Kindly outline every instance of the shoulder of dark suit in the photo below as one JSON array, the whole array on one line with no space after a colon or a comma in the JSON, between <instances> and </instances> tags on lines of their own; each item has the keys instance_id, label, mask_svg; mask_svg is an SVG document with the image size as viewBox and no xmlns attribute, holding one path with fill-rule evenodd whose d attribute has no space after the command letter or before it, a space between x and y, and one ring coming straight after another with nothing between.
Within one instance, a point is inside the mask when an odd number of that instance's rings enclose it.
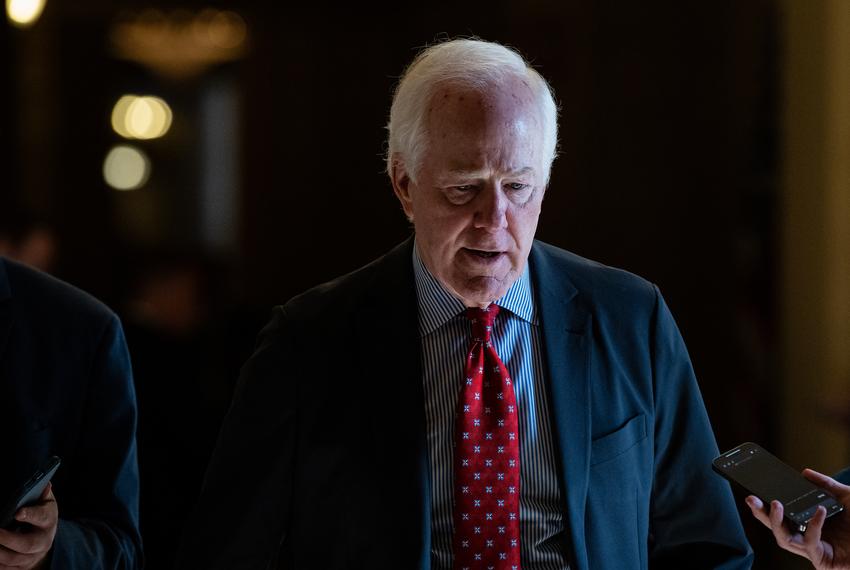
<instances>
[{"instance_id":1,"label":"shoulder of dark suit","mask_svg":"<svg viewBox=\"0 0 850 570\"><path fill-rule=\"evenodd\" d=\"M103 323L116 317L114 312L103 303L84 291L68 283L35 269L0 256L0 300L11 301L15 311L20 314L25 314L31 322L43 319L55 322L68 322L83 321L95 323Z\"/></svg>"}]
</instances>

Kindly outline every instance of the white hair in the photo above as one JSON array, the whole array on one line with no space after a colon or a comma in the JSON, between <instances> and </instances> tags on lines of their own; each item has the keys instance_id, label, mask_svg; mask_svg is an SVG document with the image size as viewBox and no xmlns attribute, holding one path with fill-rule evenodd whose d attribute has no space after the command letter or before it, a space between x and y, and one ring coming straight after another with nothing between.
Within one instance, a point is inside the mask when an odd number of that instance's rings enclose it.
<instances>
[{"instance_id":1,"label":"white hair","mask_svg":"<svg viewBox=\"0 0 850 570\"><path fill-rule=\"evenodd\" d=\"M545 167L547 180L557 152L557 108L550 85L517 51L497 43L473 39L453 39L424 48L406 69L395 89L388 126L387 172L392 179L394 163L401 161L405 165L408 175L414 180L420 167L426 144L426 123L428 104L438 88L447 84L483 91L501 83L507 78L519 78L527 81L533 93L542 116Z\"/></svg>"}]
</instances>

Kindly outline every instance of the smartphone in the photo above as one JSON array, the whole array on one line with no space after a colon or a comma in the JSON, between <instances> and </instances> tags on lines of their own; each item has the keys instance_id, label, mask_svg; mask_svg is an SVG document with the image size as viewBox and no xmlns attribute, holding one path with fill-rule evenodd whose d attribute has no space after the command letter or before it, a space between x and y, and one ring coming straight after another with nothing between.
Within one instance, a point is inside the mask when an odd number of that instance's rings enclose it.
<instances>
[{"instance_id":1,"label":"smartphone","mask_svg":"<svg viewBox=\"0 0 850 570\"><path fill-rule=\"evenodd\" d=\"M815 514L818 506L825 506L827 518L842 511L843 507L831 494L808 480L799 472L774 456L755 443L748 442L738 446L714 459L712 466L715 471L727 479L741 486L749 493L758 497L767 505L774 500L780 501L784 507L784 517L791 528L799 532L805 532L808 523Z\"/></svg>"},{"instance_id":2,"label":"smartphone","mask_svg":"<svg viewBox=\"0 0 850 570\"><path fill-rule=\"evenodd\" d=\"M12 496L10 501L1 508L0 513L0 528L8 529L12 527L15 521L14 516L19 509L37 502L42 493L61 463L60 457L52 456L42 468L38 469L16 493Z\"/></svg>"}]
</instances>

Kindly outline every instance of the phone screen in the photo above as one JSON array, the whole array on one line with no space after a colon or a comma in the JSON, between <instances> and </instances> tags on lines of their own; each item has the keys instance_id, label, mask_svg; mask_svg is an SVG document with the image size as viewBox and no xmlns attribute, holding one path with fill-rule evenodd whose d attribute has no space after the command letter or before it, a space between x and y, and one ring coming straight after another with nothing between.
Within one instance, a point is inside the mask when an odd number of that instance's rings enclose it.
<instances>
[{"instance_id":1,"label":"phone screen","mask_svg":"<svg viewBox=\"0 0 850 570\"><path fill-rule=\"evenodd\" d=\"M808 481L792 468L769 453L759 448L746 446L741 448L729 457L725 457L725 461L721 464L741 485L750 490L757 491L761 499L765 501L777 500L786 505L797 498L805 495L817 487Z\"/></svg>"}]
</instances>

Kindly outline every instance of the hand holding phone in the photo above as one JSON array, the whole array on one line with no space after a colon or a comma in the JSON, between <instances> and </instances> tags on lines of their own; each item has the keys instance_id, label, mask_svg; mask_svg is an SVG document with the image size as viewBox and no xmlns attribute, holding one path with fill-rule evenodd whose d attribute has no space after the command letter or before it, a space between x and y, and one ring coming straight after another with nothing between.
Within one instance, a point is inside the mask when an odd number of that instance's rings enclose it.
<instances>
[{"instance_id":1,"label":"hand holding phone","mask_svg":"<svg viewBox=\"0 0 850 570\"><path fill-rule=\"evenodd\" d=\"M758 497L765 505L778 500L783 506L784 518L794 531L805 532L807 525L822 505L826 511L826 518L843 511L844 507L832 494L808 480L797 471L756 444L748 442L740 445L716 458L712 464L713 469L722 476L744 488L747 492Z\"/></svg>"},{"instance_id":2,"label":"hand holding phone","mask_svg":"<svg viewBox=\"0 0 850 570\"><path fill-rule=\"evenodd\" d=\"M14 523L15 514L23 507L31 505L38 501L53 476L60 465L61 461L58 457L52 456L44 466L36 471L0 510L0 528L5 529L9 529Z\"/></svg>"},{"instance_id":3,"label":"hand holding phone","mask_svg":"<svg viewBox=\"0 0 850 570\"><path fill-rule=\"evenodd\" d=\"M816 570L833 570L850 568L850 511L846 510L850 505L850 487L842 484L827 476L807 468L802 475L817 486L830 492L845 507L844 511L831 519L828 525L824 526L826 519L826 510L820 507L809 523L805 534L791 533L784 521L784 508L780 502L773 503L768 510L760 499L752 495L747 497L746 502L755 518L770 529L773 533L778 546L787 551L808 559Z\"/></svg>"},{"instance_id":4,"label":"hand holding phone","mask_svg":"<svg viewBox=\"0 0 850 570\"><path fill-rule=\"evenodd\" d=\"M58 466L58 458L52 458L51 462L34 474L1 512L3 519L13 521L8 528L0 528L0 566L31 569L42 568L53 545L58 526L58 506L52 491L52 487L49 481Z\"/></svg>"}]
</instances>

